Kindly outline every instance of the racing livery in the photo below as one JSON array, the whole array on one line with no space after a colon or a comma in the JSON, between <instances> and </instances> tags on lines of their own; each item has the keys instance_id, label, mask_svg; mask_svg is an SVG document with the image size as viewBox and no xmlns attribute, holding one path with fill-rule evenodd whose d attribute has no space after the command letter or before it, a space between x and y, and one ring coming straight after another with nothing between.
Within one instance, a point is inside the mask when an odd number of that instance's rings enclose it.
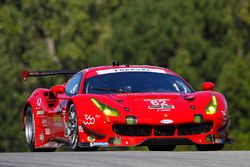
<instances>
[{"instance_id":1,"label":"racing livery","mask_svg":"<svg viewBox=\"0 0 250 167\"><path fill-rule=\"evenodd\" d=\"M113 66L102 66L85 69L81 71L22 71L24 81L33 76L41 76L65 74L72 74L72 76L66 83L54 86L49 89L41 88L36 89L27 100L24 105L22 112L22 129L24 130L26 139L31 151L54 151L59 147L63 145L68 145L74 150L97 150L98 147L129 146L148 146L149 150L154 151L170 151L175 149L176 145L196 145L198 150L219 150L223 148L224 144L229 142L228 136L229 124L229 116L227 110L227 103L225 97L221 94L214 91L215 84L208 82L204 82L202 86L202 91L194 91L186 81L169 69L154 66L138 65L125 65L113 64Z\"/></svg>"}]
</instances>

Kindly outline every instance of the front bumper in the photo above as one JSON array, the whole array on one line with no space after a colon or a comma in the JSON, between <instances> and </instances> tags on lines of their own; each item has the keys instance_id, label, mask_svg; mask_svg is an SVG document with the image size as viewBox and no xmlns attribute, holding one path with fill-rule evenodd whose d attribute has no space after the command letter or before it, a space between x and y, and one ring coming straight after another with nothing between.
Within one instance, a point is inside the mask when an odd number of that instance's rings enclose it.
<instances>
[{"instance_id":1,"label":"front bumper","mask_svg":"<svg viewBox=\"0 0 250 167\"><path fill-rule=\"evenodd\" d=\"M228 122L226 124L224 123L209 122L197 123L192 123L173 125L139 125L113 124L108 124L107 126L103 127L103 131L98 132L93 130L87 129L89 128L82 124L83 132L79 134L80 139L80 147L88 147L97 146L104 147L121 146L160 145L181 145L204 144L222 144L229 143L230 140L227 138ZM118 130L114 128L118 127L117 126L124 127L125 130L127 129L129 131L123 131L123 129Z\"/></svg>"}]
</instances>

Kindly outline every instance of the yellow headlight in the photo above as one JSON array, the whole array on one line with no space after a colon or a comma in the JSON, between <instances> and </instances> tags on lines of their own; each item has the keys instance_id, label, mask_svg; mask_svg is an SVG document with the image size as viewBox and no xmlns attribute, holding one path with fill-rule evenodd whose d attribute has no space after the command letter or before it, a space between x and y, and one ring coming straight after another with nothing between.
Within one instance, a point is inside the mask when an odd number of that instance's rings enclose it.
<instances>
[{"instance_id":1,"label":"yellow headlight","mask_svg":"<svg viewBox=\"0 0 250 167\"><path fill-rule=\"evenodd\" d=\"M94 98L89 99L94 103L96 107L102 111L106 116L113 116L117 117L120 116L120 113L116 110L100 102Z\"/></svg>"},{"instance_id":2,"label":"yellow headlight","mask_svg":"<svg viewBox=\"0 0 250 167\"><path fill-rule=\"evenodd\" d=\"M217 100L215 95L212 95L212 99L210 103L208 105L205 110L206 110L206 114L211 115L216 113L218 108L218 105Z\"/></svg>"}]
</instances>

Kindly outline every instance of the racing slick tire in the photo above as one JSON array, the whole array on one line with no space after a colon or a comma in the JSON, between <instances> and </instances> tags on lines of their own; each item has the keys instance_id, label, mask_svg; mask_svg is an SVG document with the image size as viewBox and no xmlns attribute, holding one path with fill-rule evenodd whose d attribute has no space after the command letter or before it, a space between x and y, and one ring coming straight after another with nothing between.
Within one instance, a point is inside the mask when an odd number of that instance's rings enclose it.
<instances>
[{"instance_id":1,"label":"racing slick tire","mask_svg":"<svg viewBox=\"0 0 250 167\"><path fill-rule=\"evenodd\" d=\"M197 150L202 151L215 151L222 150L224 146L224 144L208 144L206 145L196 145L197 149Z\"/></svg>"},{"instance_id":2,"label":"racing slick tire","mask_svg":"<svg viewBox=\"0 0 250 167\"><path fill-rule=\"evenodd\" d=\"M34 152L52 152L56 151L56 148L35 148L34 143L35 145L35 125L34 116L32 110L33 109L29 106L26 111L24 119L24 128L26 140L31 151Z\"/></svg>"},{"instance_id":3,"label":"racing slick tire","mask_svg":"<svg viewBox=\"0 0 250 167\"><path fill-rule=\"evenodd\" d=\"M173 151L176 147L176 145L149 145L148 148L150 151Z\"/></svg>"},{"instance_id":4,"label":"racing slick tire","mask_svg":"<svg viewBox=\"0 0 250 167\"><path fill-rule=\"evenodd\" d=\"M68 120L67 127L69 142L71 149L75 151L97 151L98 149L98 147L95 147L83 148L79 146L79 142L78 129L77 120L77 116L74 104L71 104L68 111Z\"/></svg>"}]
</instances>

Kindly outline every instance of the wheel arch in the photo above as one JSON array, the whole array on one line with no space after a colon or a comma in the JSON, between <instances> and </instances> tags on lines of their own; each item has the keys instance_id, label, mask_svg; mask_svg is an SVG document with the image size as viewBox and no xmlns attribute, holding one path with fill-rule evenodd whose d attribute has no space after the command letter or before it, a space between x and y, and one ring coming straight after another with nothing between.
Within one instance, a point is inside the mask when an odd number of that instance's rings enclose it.
<instances>
[{"instance_id":1,"label":"wheel arch","mask_svg":"<svg viewBox=\"0 0 250 167\"><path fill-rule=\"evenodd\" d=\"M71 100L73 99L69 100L66 107L67 111L68 111L71 105L74 104L73 100Z\"/></svg>"}]
</instances>

